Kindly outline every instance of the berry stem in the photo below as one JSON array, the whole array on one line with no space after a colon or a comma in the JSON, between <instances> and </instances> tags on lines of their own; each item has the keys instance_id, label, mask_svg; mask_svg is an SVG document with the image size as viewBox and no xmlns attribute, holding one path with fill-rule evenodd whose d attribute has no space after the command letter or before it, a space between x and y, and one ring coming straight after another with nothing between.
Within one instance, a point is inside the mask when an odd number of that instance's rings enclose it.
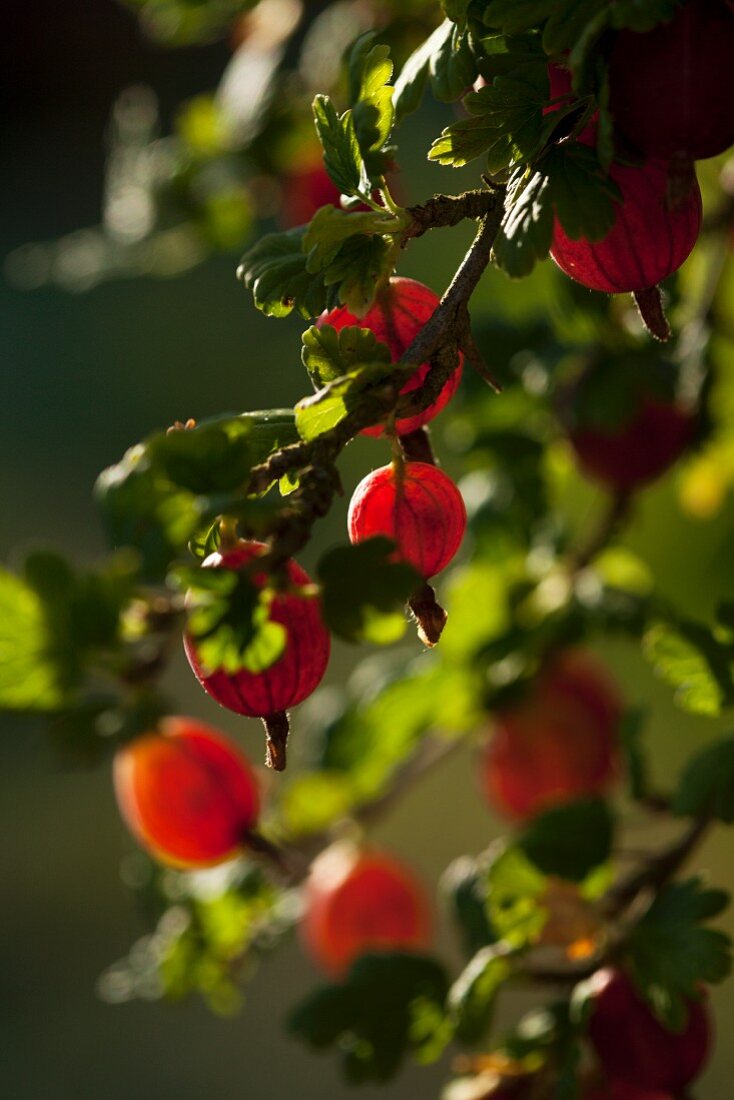
<instances>
[{"instance_id":1,"label":"berry stem","mask_svg":"<svg viewBox=\"0 0 734 1100\"><path fill-rule=\"evenodd\" d=\"M447 621L448 616L446 612L437 601L434 589L426 582L409 598L408 605L417 624L419 638L427 647L431 648L437 644L440 638Z\"/></svg>"},{"instance_id":2,"label":"berry stem","mask_svg":"<svg viewBox=\"0 0 734 1100\"><path fill-rule=\"evenodd\" d=\"M425 426L411 433L399 437L399 442L405 461L417 461L432 465L436 464L431 443L429 431Z\"/></svg>"},{"instance_id":3,"label":"berry stem","mask_svg":"<svg viewBox=\"0 0 734 1100\"><path fill-rule=\"evenodd\" d=\"M643 290L634 292L633 296L641 319L649 333L656 339L662 342L667 342L671 334L670 326L664 312L662 296L659 286L653 286Z\"/></svg>"},{"instance_id":4,"label":"berry stem","mask_svg":"<svg viewBox=\"0 0 734 1100\"><path fill-rule=\"evenodd\" d=\"M262 718L266 733L266 754L265 763L267 767L277 771L285 771L287 759L287 741L290 729L288 715L284 710Z\"/></svg>"}]
</instances>

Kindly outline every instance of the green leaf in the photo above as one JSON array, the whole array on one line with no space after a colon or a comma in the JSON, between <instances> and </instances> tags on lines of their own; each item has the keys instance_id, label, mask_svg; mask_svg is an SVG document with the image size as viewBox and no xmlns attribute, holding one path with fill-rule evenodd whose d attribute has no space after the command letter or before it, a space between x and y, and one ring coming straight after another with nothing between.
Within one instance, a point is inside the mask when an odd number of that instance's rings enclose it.
<instances>
[{"instance_id":1,"label":"green leaf","mask_svg":"<svg viewBox=\"0 0 734 1100\"><path fill-rule=\"evenodd\" d=\"M63 704L65 696L65 684L53 654L54 645L42 602L37 593L20 578L4 570L0 570L0 708L14 710L55 710Z\"/></svg>"},{"instance_id":2,"label":"green leaf","mask_svg":"<svg viewBox=\"0 0 734 1100\"><path fill-rule=\"evenodd\" d=\"M261 672L273 665L283 653L287 639L285 626L270 619L270 610L274 595L271 590L257 588L246 570L182 568L176 571L175 577L179 584L187 586L187 631L196 641L197 653L204 667L210 671L221 670L232 674L244 668L253 673Z\"/></svg>"},{"instance_id":3,"label":"green leaf","mask_svg":"<svg viewBox=\"0 0 734 1100\"><path fill-rule=\"evenodd\" d=\"M530 62L516 65L509 76L497 75L491 84L465 96L463 103L471 117L463 119L448 127L434 142L428 158L445 165L462 166L486 152L489 172L494 174L520 161L528 161L541 150L545 134L542 107L548 96L548 81L546 64L533 57ZM554 126L558 119L551 119Z\"/></svg>"},{"instance_id":4,"label":"green leaf","mask_svg":"<svg viewBox=\"0 0 734 1100\"><path fill-rule=\"evenodd\" d=\"M234 491L246 485L252 467L263 461L274 451L299 439L292 410L271 410L261 413L250 413L234 417L222 417L202 423L191 429L157 433L145 443L150 462L175 486L200 495Z\"/></svg>"},{"instance_id":5,"label":"green leaf","mask_svg":"<svg viewBox=\"0 0 734 1100\"><path fill-rule=\"evenodd\" d=\"M729 897L724 891L704 888L701 878L694 878L670 885L660 892L649 909L632 931L628 943L628 964L635 983L658 1017L670 1030L681 1031L685 1027L688 1014L687 1001L698 998L700 982L710 984L723 981L731 971L731 940L724 933L702 926L705 922L718 915L728 905Z\"/></svg>"},{"instance_id":6,"label":"green leaf","mask_svg":"<svg viewBox=\"0 0 734 1100\"><path fill-rule=\"evenodd\" d=\"M302 361L316 387L320 388L346 375L357 365L373 362L391 362L391 353L386 344L379 342L372 330L352 325L337 331L333 326L326 324L321 326L312 326L303 334Z\"/></svg>"},{"instance_id":7,"label":"green leaf","mask_svg":"<svg viewBox=\"0 0 734 1100\"><path fill-rule=\"evenodd\" d=\"M734 824L734 737L729 737L709 746L695 757L684 770L674 798L673 811L680 816L700 817L710 815L725 824Z\"/></svg>"},{"instance_id":8,"label":"green leaf","mask_svg":"<svg viewBox=\"0 0 734 1100\"><path fill-rule=\"evenodd\" d=\"M536 261L547 256L552 240L554 217L558 217L568 235L575 239L583 237L593 240L604 238L616 219L614 200L619 198L619 190L614 182L604 174L593 150L576 142L569 145L552 147L533 170L520 166L510 177L504 216L494 247L496 261L512 278L529 274Z\"/></svg>"},{"instance_id":9,"label":"green leaf","mask_svg":"<svg viewBox=\"0 0 734 1100\"><path fill-rule=\"evenodd\" d=\"M366 173L351 111L339 116L329 97L324 95L317 95L313 102L313 111L316 129L324 152L324 165L331 179L343 194L355 196L360 192L369 192L371 185Z\"/></svg>"},{"instance_id":10,"label":"green leaf","mask_svg":"<svg viewBox=\"0 0 734 1100\"><path fill-rule=\"evenodd\" d=\"M453 1021L457 1038L463 1042L473 1044L481 1041L488 1031L491 1023L496 996L503 984L511 975L511 964L507 956L506 947L488 946L479 950L450 989L447 1002L450 1016Z\"/></svg>"},{"instance_id":11,"label":"green leaf","mask_svg":"<svg viewBox=\"0 0 734 1100\"><path fill-rule=\"evenodd\" d=\"M299 227L283 233L268 234L261 238L242 258L237 275L252 292L255 306L268 316L285 317L295 309L306 319L320 314L329 304L323 278L307 267L307 255L302 248L306 227Z\"/></svg>"},{"instance_id":12,"label":"green leaf","mask_svg":"<svg viewBox=\"0 0 734 1100\"><path fill-rule=\"evenodd\" d=\"M346 239L323 272L324 283L332 295L335 291L339 304L344 304L356 317L362 317L372 305L378 286L389 278L393 270L394 257L389 238L376 235L355 235Z\"/></svg>"},{"instance_id":13,"label":"green leaf","mask_svg":"<svg viewBox=\"0 0 734 1100\"><path fill-rule=\"evenodd\" d=\"M547 878L528 858L520 848L512 846L505 849L491 862L487 877L487 905L490 922L497 935L511 946L521 948L535 941L545 926L548 914L543 902L547 887Z\"/></svg>"},{"instance_id":14,"label":"green leaf","mask_svg":"<svg viewBox=\"0 0 734 1100\"><path fill-rule=\"evenodd\" d=\"M295 1009L289 1020L289 1029L309 1046L318 1050L333 1047L341 1053L343 1074L351 1083L384 1082L394 1077L406 1056L410 1055L424 1062L428 1050L438 1055L436 1040L443 1029L443 1005L449 987L443 967L429 957L392 952L364 956L357 960L344 983L322 987Z\"/></svg>"},{"instance_id":15,"label":"green leaf","mask_svg":"<svg viewBox=\"0 0 734 1100\"><path fill-rule=\"evenodd\" d=\"M389 378L393 370L393 364L383 362L361 363L351 373L328 383L315 394L299 401L295 408L296 422L301 437L308 442L335 428L343 419L358 408L365 400L369 401L368 390Z\"/></svg>"},{"instance_id":16,"label":"green leaf","mask_svg":"<svg viewBox=\"0 0 734 1100\"><path fill-rule=\"evenodd\" d=\"M242 995L239 985L243 975L255 968L246 964L248 957L273 949L294 922L280 892L275 889L260 869L244 863L238 869L232 868L227 881L217 892L201 887L195 875L174 875L169 870L164 881L145 881L146 905L156 890L164 896L155 900L158 907L173 894L174 905L166 905L153 935L137 942L128 956L112 966L100 980L102 996L111 988L113 996L122 986L130 997L163 997L177 1001L196 993L203 997L211 1010L220 1015L231 1015L241 1007Z\"/></svg>"},{"instance_id":17,"label":"green leaf","mask_svg":"<svg viewBox=\"0 0 734 1100\"><path fill-rule=\"evenodd\" d=\"M94 491L111 541L118 546L133 546L141 555L146 578L157 580L164 576L172 562L185 552L191 540L199 540L217 515L224 513L239 515L256 531L276 504L245 497L243 491L253 466L263 461L273 451L299 439L292 410L269 410L236 416L220 417L189 430L157 433L144 443L131 448L119 463L101 473Z\"/></svg>"},{"instance_id":18,"label":"green leaf","mask_svg":"<svg viewBox=\"0 0 734 1100\"><path fill-rule=\"evenodd\" d=\"M393 104L397 122L416 110L420 104L428 79L435 99L445 102L453 102L459 99L477 78L477 65L467 36L451 19L446 19L405 62L394 87Z\"/></svg>"},{"instance_id":19,"label":"green leaf","mask_svg":"<svg viewBox=\"0 0 734 1100\"><path fill-rule=\"evenodd\" d=\"M486 25L500 28L505 34L513 35L539 27L544 24L543 45L548 54L558 56L571 49L585 33L590 25L612 26L616 28L627 27L636 31L646 31L661 22L669 20L682 0L622 0L492 0L486 7L483 18Z\"/></svg>"},{"instance_id":20,"label":"green leaf","mask_svg":"<svg viewBox=\"0 0 734 1100\"><path fill-rule=\"evenodd\" d=\"M525 829L517 840L518 847L536 867L546 875L556 876L574 882L580 882L609 858L613 843L614 822L610 809L603 799L592 798L556 807L536 817Z\"/></svg>"},{"instance_id":21,"label":"green leaf","mask_svg":"<svg viewBox=\"0 0 734 1100\"><path fill-rule=\"evenodd\" d=\"M403 227L403 221L388 212L350 212L336 208L332 205L327 205L320 208L312 219L304 238L304 248L308 254L308 270L312 272L325 270L336 258L342 245L350 238L359 234L373 234L394 233Z\"/></svg>"},{"instance_id":22,"label":"green leaf","mask_svg":"<svg viewBox=\"0 0 734 1100\"><path fill-rule=\"evenodd\" d=\"M544 22L555 9L575 4L575 0L525 0L492 0L486 6L483 18L486 25L500 28L506 35L514 35L531 29Z\"/></svg>"},{"instance_id":23,"label":"green leaf","mask_svg":"<svg viewBox=\"0 0 734 1100\"><path fill-rule=\"evenodd\" d=\"M693 713L711 716L718 715L724 706L730 705L734 699L734 682L732 678L732 664L729 646L722 645L704 625L679 619L676 623L660 622L650 627L643 639L643 654L652 664L657 674L675 689L675 701L682 708Z\"/></svg>"},{"instance_id":24,"label":"green leaf","mask_svg":"<svg viewBox=\"0 0 734 1100\"><path fill-rule=\"evenodd\" d=\"M351 642L367 641L377 644L389 644L401 638L406 626L404 606L411 593L422 583L418 573L408 564L393 560L394 544L388 538L376 537L352 546L335 547L319 561L318 575L323 587L322 600L324 618L327 624L337 635Z\"/></svg>"},{"instance_id":25,"label":"green leaf","mask_svg":"<svg viewBox=\"0 0 734 1100\"><path fill-rule=\"evenodd\" d=\"M367 173L373 185L378 185L389 165L390 153L385 147L391 133L394 121L394 110L392 104L393 89L389 84L393 71L389 47L383 44L374 45L375 33L369 32L357 40L351 52L349 64L350 93L354 133L366 167Z\"/></svg>"}]
</instances>

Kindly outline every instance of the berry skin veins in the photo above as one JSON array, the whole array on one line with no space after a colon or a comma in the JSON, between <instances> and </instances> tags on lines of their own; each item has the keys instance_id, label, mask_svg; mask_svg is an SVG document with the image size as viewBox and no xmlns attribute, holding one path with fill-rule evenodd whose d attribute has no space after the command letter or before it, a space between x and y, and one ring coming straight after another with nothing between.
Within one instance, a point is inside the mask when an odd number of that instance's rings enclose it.
<instances>
[{"instance_id":1,"label":"berry skin veins","mask_svg":"<svg viewBox=\"0 0 734 1100\"><path fill-rule=\"evenodd\" d=\"M332 325L337 331L352 326L370 329L379 341L388 346L394 362L398 362L438 306L440 299L431 289L416 280L399 277L392 277L368 312L360 319L343 306L321 315L316 326ZM408 435L431 421L448 403L456 392L461 378L463 358L460 354L458 365L444 385L435 401L417 415L396 420L397 435ZM420 388L429 370L429 363L422 363L403 388L401 394L411 393ZM378 437L384 433L384 426L377 425L363 430L362 434Z\"/></svg>"},{"instance_id":2,"label":"berry skin veins","mask_svg":"<svg viewBox=\"0 0 734 1100\"><path fill-rule=\"evenodd\" d=\"M360 482L351 499L348 517L349 540L355 543L382 534L396 541L398 557L410 564L427 580L448 566L460 547L466 528L466 510L461 494L451 479L437 467L424 462L406 462L402 469L390 464L373 471Z\"/></svg>"}]
</instances>

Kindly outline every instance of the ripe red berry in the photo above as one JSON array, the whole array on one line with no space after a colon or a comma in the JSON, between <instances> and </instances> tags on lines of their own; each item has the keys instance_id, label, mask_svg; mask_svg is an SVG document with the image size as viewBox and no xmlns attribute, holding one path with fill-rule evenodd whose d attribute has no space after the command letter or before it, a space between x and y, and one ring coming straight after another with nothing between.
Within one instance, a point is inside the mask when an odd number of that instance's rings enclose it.
<instances>
[{"instance_id":1,"label":"ripe red berry","mask_svg":"<svg viewBox=\"0 0 734 1100\"><path fill-rule=\"evenodd\" d=\"M305 887L301 935L305 946L314 961L328 973L336 977L343 976L356 958L365 953L392 950L421 950L429 945L431 937L430 907L422 887L402 864L378 851L360 849L348 843L335 844L315 860Z\"/></svg>"},{"instance_id":2,"label":"ripe red berry","mask_svg":"<svg viewBox=\"0 0 734 1100\"><path fill-rule=\"evenodd\" d=\"M339 330L352 325L370 329L378 339L389 347L393 360L397 362L432 315L440 301L437 295L424 284L408 278L392 277L365 316L359 319L344 306L324 313L317 322L318 327L328 324ZM396 430L399 435L408 435L429 422L443 409L453 396L460 382L463 358L460 354L458 366L446 382L435 401L419 414L396 420ZM403 395L420 388L429 370L429 363L424 363L419 366L401 391ZM377 437L384 433L382 425L363 429L363 434Z\"/></svg>"},{"instance_id":3,"label":"ripe red berry","mask_svg":"<svg viewBox=\"0 0 734 1100\"><path fill-rule=\"evenodd\" d=\"M648 156L694 160L718 155L734 143L734 64L734 15L721 0L688 0L668 23L663 23L644 33L625 30L618 33L611 51L609 75L611 108L617 128L631 143Z\"/></svg>"},{"instance_id":4,"label":"ripe red berry","mask_svg":"<svg viewBox=\"0 0 734 1100\"><path fill-rule=\"evenodd\" d=\"M670 1092L652 1091L639 1087L632 1083L620 1081L610 1081L602 1084L597 1084L585 1091L581 1100L675 1100Z\"/></svg>"},{"instance_id":5,"label":"ripe red berry","mask_svg":"<svg viewBox=\"0 0 734 1100\"><path fill-rule=\"evenodd\" d=\"M205 691L224 707L245 716L262 718L268 729L282 730L283 723L287 734L286 711L306 699L319 684L326 670L330 654L330 636L322 620L318 596L287 592L276 594L270 608L270 621L284 625L287 633L284 651L272 666L260 672L252 672L244 668L234 673L219 669L209 670L202 665L195 639L187 634L184 639L185 651L191 667ZM265 551L264 545L254 541L241 541L234 549L210 555L203 563L203 568L243 569ZM307 573L294 561L289 561L287 569L289 579L294 588L304 588L312 583ZM251 577L256 587L265 587L267 576L255 572ZM268 759L269 764L279 770L286 765L284 759Z\"/></svg>"},{"instance_id":6,"label":"ripe red berry","mask_svg":"<svg viewBox=\"0 0 734 1100\"><path fill-rule=\"evenodd\" d=\"M608 968L597 972L592 981L595 989L588 1031L589 1037L607 1074L612 1078L652 1090L669 1091L677 1096L698 1075L706 1062L710 1047L711 1027L707 1010L701 1001L689 1001L689 1020L681 1033L670 1032L657 1020L630 981L622 972Z\"/></svg>"},{"instance_id":7,"label":"ripe red berry","mask_svg":"<svg viewBox=\"0 0 734 1100\"><path fill-rule=\"evenodd\" d=\"M360 482L351 499L348 516L348 533L353 544L378 535L387 536L395 541L399 557L413 566L427 580L447 566L457 552L465 533L467 518L463 498L452 480L437 467L424 462L406 462L401 470L390 464L373 471Z\"/></svg>"},{"instance_id":8,"label":"ripe red berry","mask_svg":"<svg viewBox=\"0 0 734 1100\"><path fill-rule=\"evenodd\" d=\"M281 180L282 192L282 201L278 219L283 228L290 228L308 223L319 208L329 204L340 207L340 192L329 176L320 157L312 163L300 164L284 174Z\"/></svg>"},{"instance_id":9,"label":"ripe red berry","mask_svg":"<svg viewBox=\"0 0 734 1100\"><path fill-rule=\"evenodd\" d=\"M681 455L694 440L699 416L695 410L679 403L670 384L674 376L672 364L661 364L664 373L654 371L655 364L630 355L604 365L609 369L590 369L562 394L560 414L582 470L592 479L618 492L629 492L660 477ZM620 414L610 418L610 407L616 401Z\"/></svg>"},{"instance_id":10,"label":"ripe red berry","mask_svg":"<svg viewBox=\"0 0 734 1100\"><path fill-rule=\"evenodd\" d=\"M119 749L114 760L113 774L116 797L122 817L137 840L160 861L173 866L192 868L214 865L233 857L245 843L258 818L259 796L256 778L249 763L234 745L213 730L193 719L172 716L164 720L157 731L146 734Z\"/></svg>"},{"instance_id":11,"label":"ripe red berry","mask_svg":"<svg viewBox=\"0 0 734 1100\"><path fill-rule=\"evenodd\" d=\"M586 287L608 293L639 292L654 286L678 269L691 252L699 232L702 214L700 189L694 175L689 191L671 208L668 197L668 166L666 161L649 159L640 168L613 163L609 174L621 189L621 202L615 204L616 219L606 236L599 241L593 242L584 237L574 241L567 235L559 220L555 220L550 255L562 271ZM591 144L594 135L581 136L584 143Z\"/></svg>"},{"instance_id":12,"label":"ripe red berry","mask_svg":"<svg viewBox=\"0 0 734 1100\"><path fill-rule=\"evenodd\" d=\"M617 690L606 670L592 655L580 650L567 650L555 655L541 672L527 697L497 714L492 737L483 754L481 772L484 793L491 806L508 817L523 820L551 807L589 795L605 792L615 780L618 768L617 729L622 707Z\"/></svg>"}]
</instances>

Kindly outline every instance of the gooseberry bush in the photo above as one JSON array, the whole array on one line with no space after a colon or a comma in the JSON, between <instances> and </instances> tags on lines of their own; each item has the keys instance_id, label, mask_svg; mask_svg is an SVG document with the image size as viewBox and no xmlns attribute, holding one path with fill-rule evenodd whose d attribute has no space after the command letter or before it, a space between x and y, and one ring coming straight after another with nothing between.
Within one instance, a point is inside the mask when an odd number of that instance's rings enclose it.
<instances>
[{"instance_id":1,"label":"gooseberry bush","mask_svg":"<svg viewBox=\"0 0 734 1100\"><path fill-rule=\"evenodd\" d=\"M710 923L728 907L728 895L684 867L712 828L734 822L734 738L706 734L706 724L734 704L734 604L723 599L693 619L662 594L645 563L621 543L644 489L679 464L682 505L700 517L721 505L732 473L733 332L719 322L734 220L734 172L724 157L734 138L734 10L722 0L462 0L298 5L273 0L132 2L149 30L177 44L230 33L241 65L257 59L268 80L235 109L230 94L186 107L148 182L156 218L116 270L135 270L145 242L153 266L173 215L204 252L254 234L236 272L252 305L270 318L302 318L300 356L312 389L291 408L250 411L161 428L101 474L95 491L112 552L96 569L81 569L51 552L30 554L20 572L0 574L3 655L0 706L48 714L52 741L68 761L113 763L113 792L132 839L159 865L156 945L146 973L164 997L201 993L217 1012L236 1008L247 960L274 952L293 930L324 981L290 1016L289 1029L299 1041L339 1059L349 1082L389 1081L406 1061L448 1060L444 1100L684 1100L714 1048L709 988L730 973L730 939ZM426 772L466 745L475 753L478 794L506 824L506 835L456 856L437 889L368 838L370 824ZM699 716L703 737L669 790L655 782L645 740L650 717L592 650L607 636L620 638L669 685L680 708ZM407 204L400 181L402 120L447 104L427 157L445 170L445 189ZM448 285L435 287L396 274L414 242L428 234L461 234L468 225L474 236ZM388 655L330 698L329 717L302 724L298 711L327 674L332 639ZM554 288L554 301L512 323L472 306L487 284L508 304L523 277ZM183 716L160 680L181 645L201 688L207 723ZM374 454L359 485L345 484L339 460L356 437ZM346 528L338 545L319 544L319 524L345 492L350 498ZM501 1004L515 988L532 989L536 1005L509 1031ZM622 857L629 821L655 824L657 843ZM572 502L586 480L605 502L586 524ZM237 746L217 730L218 705L247 719ZM196 889L201 870L227 864L219 897ZM449 964L438 951L437 927L454 924L456 954ZM166 921L171 879L185 923ZM430 430L443 420L453 426L437 450ZM310 577L296 559L309 546L317 566ZM288 739L306 742L287 767ZM699 157L705 180L705 214L696 173ZM456 194L454 167L472 186Z\"/></svg>"}]
</instances>

